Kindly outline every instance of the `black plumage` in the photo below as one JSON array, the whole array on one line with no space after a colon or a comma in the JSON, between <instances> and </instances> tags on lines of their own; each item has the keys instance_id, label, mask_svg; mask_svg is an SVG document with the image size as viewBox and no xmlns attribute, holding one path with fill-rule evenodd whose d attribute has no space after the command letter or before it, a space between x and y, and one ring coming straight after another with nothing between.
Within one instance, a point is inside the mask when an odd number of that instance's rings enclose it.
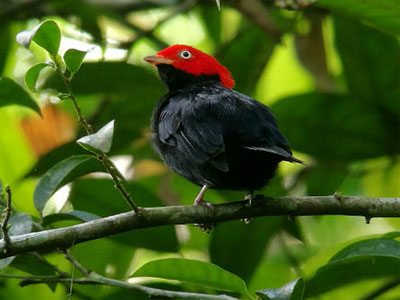
<instances>
[{"instance_id":1,"label":"black plumage","mask_svg":"<svg viewBox=\"0 0 400 300\"><path fill-rule=\"evenodd\" d=\"M301 162L293 157L287 140L278 129L274 116L265 105L245 95L221 85L219 75L193 75L168 64L158 64L157 68L162 80L168 88L168 92L159 102L153 113L152 122L153 145L166 164L174 171L195 184L216 189L223 189L253 191L261 188L272 178L280 161Z\"/></svg>"}]
</instances>

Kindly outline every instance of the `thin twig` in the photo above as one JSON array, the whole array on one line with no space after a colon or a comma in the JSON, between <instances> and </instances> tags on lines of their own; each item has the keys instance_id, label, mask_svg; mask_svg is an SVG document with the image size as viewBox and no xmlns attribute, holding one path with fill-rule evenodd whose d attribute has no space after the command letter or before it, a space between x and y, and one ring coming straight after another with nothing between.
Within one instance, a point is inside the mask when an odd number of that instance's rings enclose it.
<instances>
[{"instance_id":1,"label":"thin twig","mask_svg":"<svg viewBox=\"0 0 400 300\"><path fill-rule=\"evenodd\" d=\"M275 216L338 215L347 215L377 218L378 217L400 217L400 198L372 198L340 195L333 196L311 196L295 197L291 196L274 198L258 196L252 199L252 205L248 206L248 201L240 201L221 204L215 204L213 210L200 206L176 206L145 208L141 208L142 214L138 214L133 211L98 219L88 222L68 227L25 234L10 237L12 247L4 254L4 242L0 240L0 259L18 254L41 250L49 251L59 247L67 248L72 245L132 230L167 225L203 223L220 223L225 221L266 216Z\"/></svg>"},{"instance_id":2,"label":"thin twig","mask_svg":"<svg viewBox=\"0 0 400 300\"><path fill-rule=\"evenodd\" d=\"M120 177L121 175L111 160L109 160L106 154L102 152L102 154L98 156L98 158L103 164L107 171L111 176L115 184L115 186L119 191L128 204L136 213L140 213L140 209L139 208L134 202L131 198L129 193L126 190L121 182Z\"/></svg>"},{"instance_id":3,"label":"thin twig","mask_svg":"<svg viewBox=\"0 0 400 300\"><path fill-rule=\"evenodd\" d=\"M120 179L122 176L121 174L114 165L104 152L102 152L96 156L103 164L108 173L110 174L114 182L116 187L119 191L128 204L136 213L140 213L140 210L131 198L129 194L125 189ZM52 57L56 70L59 75L62 79L67 89L69 97L73 104L76 112L78 116L78 120L82 125L86 131L87 135L93 134L93 128L82 114L80 106L79 106L74 93L72 87L70 79L64 73L60 66L55 57Z\"/></svg>"},{"instance_id":4,"label":"thin twig","mask_svg":"<svg viewBox=\"0 0 400 300\"><path fill-rule=\"evenodd\" d=\"M8 251L8 250L11 246L10 238L8 234L8 223L12 210L11 206L11 202L12 194L10 186L6 185L5 190L5 191L7 195L7 206L5 209L5 215L3 220L1 224L1 229L3 236L4 243L4 247L3 251Z\"/></svg>"},{"instance_id":5,"label":"thin twig","mask_svg":"<svg viewBox=\"0 0 400 300\"><path fill-rule=\"evenodd\" d=\"M81 265L79 261L72 256L69 250L70 249L64 249L65 258L70 261L73 265L75 267L84 275L87 277L91 275L90 274L93 272L91 270L87 269L82 265Z\"/></svg>"}]
</instances>

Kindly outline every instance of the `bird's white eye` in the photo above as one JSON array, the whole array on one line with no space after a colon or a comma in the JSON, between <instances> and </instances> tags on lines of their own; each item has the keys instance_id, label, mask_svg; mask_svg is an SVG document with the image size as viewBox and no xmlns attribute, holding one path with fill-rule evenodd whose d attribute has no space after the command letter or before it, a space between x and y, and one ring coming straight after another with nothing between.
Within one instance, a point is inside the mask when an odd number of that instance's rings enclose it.
<instances>
[{"instance_id":1,"label":"bird's white eye","mask_svg":"<svg viewBox=\"0 0 400 300\"><path fill-rule=\"evenodd\" d=\"M181 57L185 59L187 59L191 58L192 55L189 51L185 50L183 51L179 54L180 56Z\"/></svg>"}]
</instances>

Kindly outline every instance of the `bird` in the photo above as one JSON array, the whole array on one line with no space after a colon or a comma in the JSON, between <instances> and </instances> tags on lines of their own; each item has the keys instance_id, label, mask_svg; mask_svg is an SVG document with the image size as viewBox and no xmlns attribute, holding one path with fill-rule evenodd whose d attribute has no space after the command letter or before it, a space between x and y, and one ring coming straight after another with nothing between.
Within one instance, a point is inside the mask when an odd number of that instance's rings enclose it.
<instances>
[{"instance_id":1,"label":"bird","mask_svg":"<svg viewBox=\"0 0 400 300\"><path fill-rule=\"evenodd\" d=\"M233 89L235 82L229 70L218 62L216 58L190 46L178 44L166 48L151 56L143 57L144 61L156 67L160 78L168 91L159 101L153 111L151 122L151 132L153 148L158 152L165 164L175 172L202 188L194 201L194 205L213 206L203 198L207 189L240 190L248 192L245 198L251 200L254 192L266 185L274 175L280 162L303 163L293 156L288 141L278 128L275 117L269 108L256 100Z\"/></svg>"}]
</instances>

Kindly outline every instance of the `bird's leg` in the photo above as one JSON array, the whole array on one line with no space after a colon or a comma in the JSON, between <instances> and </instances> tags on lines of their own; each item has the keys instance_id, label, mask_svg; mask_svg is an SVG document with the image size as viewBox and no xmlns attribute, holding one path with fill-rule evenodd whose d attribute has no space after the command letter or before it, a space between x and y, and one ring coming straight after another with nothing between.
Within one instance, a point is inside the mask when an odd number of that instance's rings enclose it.
<instances>
[{"instance_id":1,"label":"bird's leg","mask_svg":"<svg viewBox=\"0 0 400 300\"><path fill-rule=\"evenodd\" d=\"M250 201L248 202L249 203L245 205L250 207L251 206L252 206L253 195L254 191L250 191L245 195L244 200Z\"/></svg>"},{"instance_id":2,"label":"bird's leg","mask_svg":"<svg viewBox=\"0 0 400 300\"><path fill-rule=\"evenodd\" d=\"M208 187L207 185L204 185L201 189L199 193L195 199L193 205L201 205L206 207L213 211L214 207L212 203L208 202L203 199L205 193ZM195 225L199 227L202 231L209 233L216 224L208 224L204 223L204 224L195 223Z\"/></svg>"},{"instance_id":3,"label":"bird's leg","mask_svg":"<svg viewBox=\"0 0 400 300\"><path fill-rule=\"evenodd\" d=\"M213 208L213 204L204 200L204 195L208 187L207 185L204 185L201 189L199 193L195 199L193 205L202 205L212 209Z\"/></svg>"},{"instance_id":4,"label":"bird's leg","mask_svg":"<svg viewBox=\"0 0 400 300\"><path fill-rule=\"evenodd\" d=\"M249 202L244 205L247 207L251 207L253 203L252 204L253 196L254 191L250 191L245 195L244 200L246 200ZM249 219L251 218L245 218L240 220L247 224L249 224L251 220Z\"/></svg>"}]
</instances>

